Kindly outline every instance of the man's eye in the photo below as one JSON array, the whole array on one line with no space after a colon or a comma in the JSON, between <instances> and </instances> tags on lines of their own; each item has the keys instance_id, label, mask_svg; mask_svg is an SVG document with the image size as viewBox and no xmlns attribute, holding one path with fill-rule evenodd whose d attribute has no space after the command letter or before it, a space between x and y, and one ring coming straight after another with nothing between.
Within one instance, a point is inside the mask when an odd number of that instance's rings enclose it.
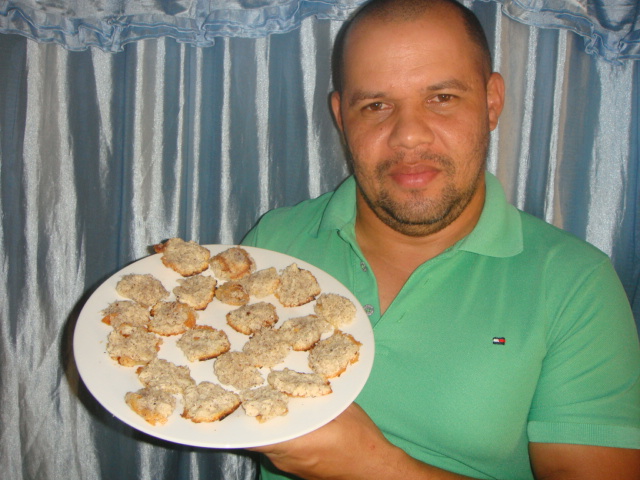
<instances>
[{"instance_id":1,"label":"man's eye","mask_svg":"<svg viewBox=\"0 0 640 480\"><path fill-rule=\"evenodd\" d=\"M432 100L433 103L447 103L453 100L454 96L450 94L437 94Z\"/></svg>"},{"instance_id":2,"label":"man's eye","mask_svg":"<svg viewBox=\"0 0 640 480\"><path fill-rule=\"evenodd\" d=\"M379 111L384 109L384 103L380 102L374 102L370 104L368 104L365 108L365 110L374 111Z\"/></svg>"}]
</instances>

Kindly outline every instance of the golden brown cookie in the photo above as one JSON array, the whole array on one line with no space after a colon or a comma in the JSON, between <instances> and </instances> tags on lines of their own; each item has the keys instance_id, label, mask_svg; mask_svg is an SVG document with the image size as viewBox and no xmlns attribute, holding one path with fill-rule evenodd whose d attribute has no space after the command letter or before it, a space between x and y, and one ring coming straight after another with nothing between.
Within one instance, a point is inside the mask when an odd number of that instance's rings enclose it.
<instances>
[{"instance_id":1,"label":"golden brown cookie","mask_svg":"<svg viewBox=\"0 0 640 480\"><path fill-rule=\"evenodd\" d=\"M196 385L187 388L184 394L184 409L182 416L196 423L211 422L221 420L236 410L240 405L241 401L239 395L211 382L204 381Z\"/></svg>"},{"instance_id":2,"label":"golden brown cookie","mask_svg":"<svg viewBox=\"0 0 640 480\"><path fill-rule=\"evenodd\" d=\"M162 253L161 259L163 264L185 277L201 273L209 267L210 251L206 248L193 241L185 241L180 238L172 238L164 242L154 246L154 250L158 253Z\"/></svg>"}]
</instances>

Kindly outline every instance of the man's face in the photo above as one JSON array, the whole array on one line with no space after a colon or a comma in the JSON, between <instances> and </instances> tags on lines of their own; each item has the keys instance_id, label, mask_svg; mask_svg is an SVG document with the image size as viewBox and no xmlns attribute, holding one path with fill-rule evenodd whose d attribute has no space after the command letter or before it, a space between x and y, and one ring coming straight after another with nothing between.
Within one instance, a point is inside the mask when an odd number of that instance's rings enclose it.
<instances>
[{"instance_id":1,"label":"man's face","mask_svg":"<svg viewBox=\"0 0 640 480\"><path fill-rule=\"evenodd\" d=\"M332 97L332 108L347 145L358 186L358 208L370 209L386 224L395 230L408 235L421 236L437 232L453 222L473 200L483 202L484 167L490 132L496 125L502 107L503 91L502 78L496 74L490 76L482 69L476 47L468 38L461 20L448 10L431 13L429 19L385 22L369 19L355 26L348 36L344 54L343 92Z\"/></svg>"}]
</instances>

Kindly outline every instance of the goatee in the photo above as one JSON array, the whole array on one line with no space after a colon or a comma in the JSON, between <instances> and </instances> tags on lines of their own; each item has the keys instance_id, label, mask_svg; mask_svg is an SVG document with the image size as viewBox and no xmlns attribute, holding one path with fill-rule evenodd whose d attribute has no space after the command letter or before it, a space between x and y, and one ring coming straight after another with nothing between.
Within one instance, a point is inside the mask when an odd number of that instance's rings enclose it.
<instances>
[{"instance_id":1,"label":"goatee","mask_svg":"<svg viewBox=\"0 0 640 480\"><path fill-rule=\"evenodd\" d=\"M359 192L369 207L383 223L400 233L410 236L425 236L438 232L452 223L464 211L479 187L484 171L484 161L473 180L463 189L458 188L453 181L458 173L454 162L447 156L424 153L419 157L419 161L427 162L441 170L439 174L443 176L448 180L438 197L427 197L422 190L417 189L408 191L409 198L405 200L394 199L389 189L384 186L389 179L388 172L405 161L402 155L397 155L393 158L385 161L378 165L375 170L375 182L381 187L377 195L374 199L362 188L355 162L351 159Z\"/></svg>"}]
</instances>

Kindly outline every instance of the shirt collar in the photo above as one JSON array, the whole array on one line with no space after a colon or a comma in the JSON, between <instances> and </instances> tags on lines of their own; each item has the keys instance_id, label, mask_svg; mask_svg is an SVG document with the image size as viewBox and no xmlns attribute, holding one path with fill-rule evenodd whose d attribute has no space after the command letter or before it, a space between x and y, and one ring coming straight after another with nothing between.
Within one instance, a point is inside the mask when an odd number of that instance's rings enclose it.
<instances>
[{"instance_id":1,"label":"shirt collar","mask_svg":"<svg viewBox=\"0 0 640 480\"><path fill-rule=\"evenodd\" d=\"M356 183L353 174L344 180L333 193L327 205L321 220L318 231L329 230L334 230L350 232L355 232L356 204L355 200L356 196Z\"/></svg>"},{"instance_id":2,"label":"shirt collar","mask_svg":"<svg viewBox=\"0 0 640 480\"><path fill-rule=\"evenodd\" d=\"M502 186L497 178L490 173L486 171L486 194L483 210L476 226L471 233L457 243L455 248L483 255L495 257L508 257L516 255L523 250L522 227L520 214L514 206L508 203Z\"/></svg>"},{"instance_id":3,"label":"shirt collar","mask_svg":"<svg viewBox=\"0 0 640 480\"><path fill-rule=\"evenodd\" d=\"M486 171L486 195L483 210L476 226L472 232L456 244L452 249L456 249L493 257L507 257L515 255L521 252L523 247L521 219L518 210L507 202L504 191L498 179L490 173ZM355 199L356 184L353 176L349 176L333 193L321 220L318 232L325 230L337 230L342 237L355 243L355 216L356 212Z\"/></svg>"}]
</instances>

